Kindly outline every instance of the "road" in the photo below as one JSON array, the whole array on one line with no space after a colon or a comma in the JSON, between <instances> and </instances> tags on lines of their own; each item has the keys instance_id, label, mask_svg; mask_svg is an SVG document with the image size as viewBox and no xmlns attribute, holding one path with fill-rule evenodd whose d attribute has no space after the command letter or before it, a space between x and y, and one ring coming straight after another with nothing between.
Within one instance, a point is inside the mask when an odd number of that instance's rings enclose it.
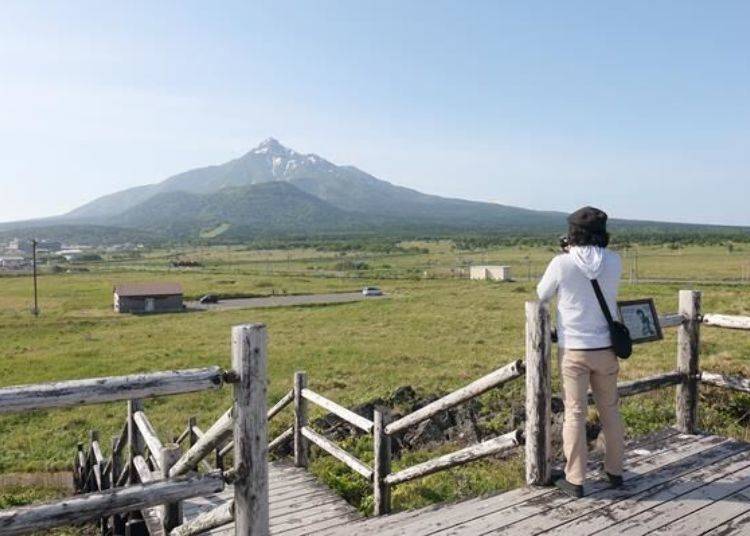
<instances>
[{"instance_id":1,"label":"road","mask_svg":"<svg viewBox=\"0 0 750 536\"><path fill-rule=\"evenodd\" d=\"M319 305L354 302L364 300L374 300L386 298L383 296L365 296L360 292L320 294L306 295L283 295L254 298L241 298L221 300L214 304L201 304L196 301L186 302L186 308L196 310L226 310L288 306L309 305Z\"/></svg>"}]
</instances>

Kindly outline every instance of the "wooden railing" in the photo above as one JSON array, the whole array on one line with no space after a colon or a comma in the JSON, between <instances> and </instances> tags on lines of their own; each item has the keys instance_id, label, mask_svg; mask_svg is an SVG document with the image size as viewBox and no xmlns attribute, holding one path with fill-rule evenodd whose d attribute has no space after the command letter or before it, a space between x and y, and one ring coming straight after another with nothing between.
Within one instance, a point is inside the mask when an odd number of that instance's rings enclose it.
<instances>
[{"instance_id":1,"label":"wooden railing","mask_svg":"<svg viewBox=\"0 0 750 536\"><path fill-rule=\"evenodd\" d=\"M310 444L335 457L372 483L376 515L389 513L392 486L482 458L503 453L525 443L526 480L529 485L549 484L552 473L551 420L553 395L551 388L551 331L549 306L538 302L526 302L526 359L515 361L407 415L393 421L389 408L376 407L371 421L308 388L305 372L295 373L292 388L270 410L266 410L266 337L263 325L236 326L232 331L232 369L224 371L217 367L13 387L0 389L0 413L16 412L127 400L127 419L119 434L112 438L110 457L105 456L96 431L90 433L87 449L79 443L73 460L75 489L84 496L72 500L0 511L0 534L21 534L98 518L102 529L117 535L140 530L159 535L189 536L234 521L236 534L268 535L267 451L292 441L296 466L307 467ZM391 441L395 434L525 375L526 417L524 430L513 431L393 473L391 466ZM679 291L679 313L660 316L662 327L678 327L678 353L676 370L617 384L621 398L676 384L676 426L685 433L695 433L699 382L750 393L750 379L699 370L700 325L750 330L750 317L708 314L700 315L700 292ZM163 443L144 411L143 399L219 388L226 383L234 384L234 404L204 432L193 417L173 443ZM313 403L373 438L373 461L372 468L314 430L308 423L308 405ZM226 482L234 483L234 499L183 524L179 501L221 490ZM269 443L266 423L287 407L294 408L293 424ZM225 471L225 458L233 451L233 467ZM214 455L214 466L207 460Z\"/></svg>"},{"instance_id":2,"label":"wooden railing","mask_svg":"<svg viewBox=\"0 0 750 536\"><path fill-rule=\"evenodd\" d=\"M733 315L701 314L701 292L682 290L679 294L679 313L660 316L661 327L678 327L677 344L678 348L676 370L617 384L619 395L625 397L672 385L677 385L675 406L676 426L683 433L692 434L697 431L698 387L701 383L750 393L750 379L703 371L699 368L701 324L726 328L750 330L750 317ZM549 313L547 306L538 302L528 302L526 306L527 314L527 360L526 423L526 480L529 485L545 485L550 483L552 457L551 446L551 391ZM590 395L588 403L594 403ZM537 371L532 376L531 369Z\"/></svg>"},{"instance_id":3,"label":"wooden railing","mask_svg":"<svg viewBox=\"0 0 750 536\"><path fill-rule=\"evenodd\" d=\"M373 421L350 410L307 387L307 376L305 372L296 372L293 379L293 388L268 411L268 420L272 419L286 407L291 406L294 412L293 425L285 430L269 443L269 451L290 441L293 445L294 462L297 467L307 467L310 446L314 445L343 463L373 484L375 513L379 515L390 511L390 490L392 486L485 457L504 452L523 443L523 434L517 430L394 473L391 469L391 440L392 436L523 375L524 369L522 360L517 360L397 420L392 420L390 408L375 407ZM373 437L373 466L371 467L310 427L308 420L308 404L313 404L331 413L350 425ZM232 521L230 509L222 506L209 513L201 523L202 527L215 527ZM231 441L218 451L218 459L222 461L231 446ZM195 428L192 422L177 440L184 440L190 436L189 430Z\"/></svg>"},{"instance_id":4,"label":"wooden railing","mask_svg":"<svg viewBox=\"0 0 750 536\"><path fill-rule=\"evenodd\" d=\"M180 502L186 499L220 492L228 482L234 485L232 512L237 534L267 535L269 530L266 419L266 340L265 325L235 326L232 330L232 369L225 371L218 367L80 380L4 388L0 389L0 414L47 408L58 408L127 400L127 418L121 432L113 438L109 457L105 457L96 430L89 434L88 448L78 444L73 462L74 486L80 496L51 503L0 510L0 535L26 534L59 526L98 520L102 533L118 535L148 533L152 535L190 534L191 527L182 525ZM176 443L163 443L145 413L143 399L221 388L226 382L234 386L234 405L203 435L193 421L189 434L183 434ZM226 472L203 464L208 472L196 474L197 465L231 435L233 439L235 466ZM192 445L183 453L179 445L188 435Z\"/></svg>"}]
</instances>

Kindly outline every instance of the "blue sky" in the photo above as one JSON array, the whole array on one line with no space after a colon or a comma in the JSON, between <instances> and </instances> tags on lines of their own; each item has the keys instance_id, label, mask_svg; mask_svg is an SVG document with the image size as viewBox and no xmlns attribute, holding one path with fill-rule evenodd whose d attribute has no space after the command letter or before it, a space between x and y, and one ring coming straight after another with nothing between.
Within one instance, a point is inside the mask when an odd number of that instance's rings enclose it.
<instances>
[{"instance_id":1,"label":"blue sky","mask_svg":"<svg viewBox=\"0 0 750 536\"><path fill-rule=\"evenodd\" d=\"M314 152L337 163L353 164L381 178L430 193L543 209L568 211L592 203L619 217L750 225L750 2L441 2L331 2L42 2L6 0L0 3L0 160L0 221L59 214L102 194L164 179L171 174L237 157L270 135L301 152Z\"/></svg>"}]
</instances>

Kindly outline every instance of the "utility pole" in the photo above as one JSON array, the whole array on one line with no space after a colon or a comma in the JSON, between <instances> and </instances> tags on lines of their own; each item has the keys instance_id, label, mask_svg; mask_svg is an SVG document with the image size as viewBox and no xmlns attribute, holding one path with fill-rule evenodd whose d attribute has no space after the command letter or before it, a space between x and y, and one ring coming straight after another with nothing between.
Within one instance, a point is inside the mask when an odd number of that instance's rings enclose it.
<instances>
[{"instance_id":1,"label":"utility pole","mask_svg":"<svg viewBox=\"0 0 750 536\"><path fill-rule=\"evenodd\" d=\"M33 314L37 317L39 313L38 304L37 277L37 263L36 256L37 244L37 240L33 238L32 243L32 255L33 277L34 306L33 310Z\"/></svg>"}]
</instances>

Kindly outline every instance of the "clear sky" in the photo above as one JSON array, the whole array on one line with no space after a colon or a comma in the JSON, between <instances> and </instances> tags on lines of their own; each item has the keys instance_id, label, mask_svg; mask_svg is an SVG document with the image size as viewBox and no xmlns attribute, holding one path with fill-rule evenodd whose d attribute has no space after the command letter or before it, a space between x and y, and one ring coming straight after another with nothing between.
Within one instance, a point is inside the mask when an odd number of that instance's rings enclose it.
<instances>
[{"instance_id":1,"label":"clear sky","mask_svg":"<svg viewBox=\"0 0 750 536\"><path fill-rule=\"evenodd\" d=\"M2 0L0 10L0 222L61 213L107 192L160 180L190 168L230 160L270 136L301 152L314 152L337 163L353 164L383 179L430 193L543 209L567 210L594 203L618 217L750 225L750 2L630 1L625 2L381 1L110 2Z\"/></svg>"}]
</instances>

